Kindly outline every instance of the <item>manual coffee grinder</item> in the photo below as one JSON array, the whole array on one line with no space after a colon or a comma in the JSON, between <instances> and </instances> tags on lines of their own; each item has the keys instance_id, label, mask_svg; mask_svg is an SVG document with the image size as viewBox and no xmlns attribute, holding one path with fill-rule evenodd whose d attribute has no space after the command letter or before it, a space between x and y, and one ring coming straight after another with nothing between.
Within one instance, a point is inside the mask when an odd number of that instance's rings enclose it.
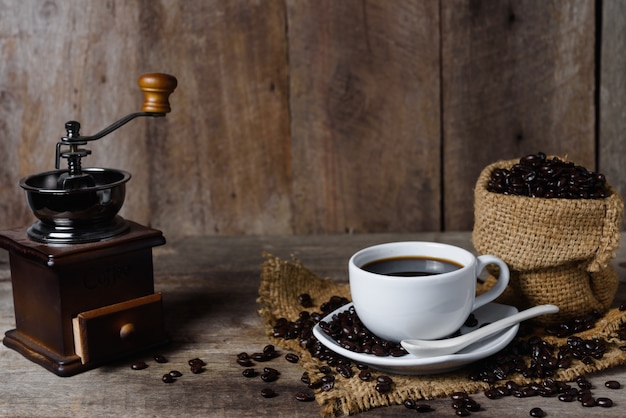
<instances>
[{"instance_id":1,"label":"manual coffee grinder","mask_svg":"<svg viewBox=\"0 0 626 418\"><path fill-rule=\"evenodd\" d=\"M164 74L145 74L139 78L139 85L145 97L141 112L132 113L92 136L80 136L80 123L73 121L65 123L66 135L56 144L56 170L25 177L19 183L26 192L28 203L38 221L29 227L0 231L0 247L9 251L16 328L6 332L3 344L60 376L71 376L134 353L169 342L164 328L162 295L154 292L152 248L164 244L165 240L161 232L124 219L118 215L125 197L125 186L131 174L120 170L104 168L81 168L81 159L92 152L81 147L110 133L137 117L161 117L171 111L168 99L178 83L175 77ZM60 169L61 160L67 160L67 169Z\"/></svg>"}]
</instances>

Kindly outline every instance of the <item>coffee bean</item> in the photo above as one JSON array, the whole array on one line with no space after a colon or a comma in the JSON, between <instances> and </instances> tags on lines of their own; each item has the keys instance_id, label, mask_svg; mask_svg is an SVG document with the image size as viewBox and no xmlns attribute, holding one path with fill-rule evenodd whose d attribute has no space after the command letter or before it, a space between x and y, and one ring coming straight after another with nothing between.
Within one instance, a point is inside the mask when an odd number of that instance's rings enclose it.
<instances>
[{"instance_id":1,"label":"coffee bean","mask_svg":"<svg viewBox=\"0 0 626 418\"><path fill-rule=\"evenodd\" d=\"M433 411L433 409L430 405L421 403L417 403L419 404L416 404L414 409L419 413L424 413Z\"/></svg>"},{"instance_id":2,"label":"coffee bean","mask_svg":"<svg viewBox=\"0 0 626 418\"><path fill-rule=\"evenodd\" d=\"M132 363L130 367L134 370L142 370L148 367L148 366L145 362L141 361L136 361Z\"/></svg>"},{"instance_id":3,"label":"coffee bean","mask_svg":"<svg viewBox=\"0 0 626 418\"><path fill-rule=\"evenodd\" d=\"M317 381L313 381L307 384L307 387L310 389L319 389L325 384L320 380L315 380Z\"/></svg>"},{"instance_id":4,"label":"coffee bean","mask_svg":"<svg viewBox=\"0 0 626 418\"><path fill-rule=\"evenodd\" d=\"M304 371L302 375L300 380L305 384L307 384L307 385L311 383L310 377L308 372Z\"/></svg>"},{"instance_id":5,"label":"coffee bean","mask_svg":"<svg viewBox=\"0 0 626 418\"><path fill-rule=\"evenodd\" d=\"M370 381L372 378L372 373L368 370L361 370L358 376L361 380L366 381Z\"/></svg>"},{"instance_id":6,"label":"coffee bean","mask_svg":"<svg viewBox=\"0 0 626 418\"><path fill-rule=\"evenodd\" d=\"M600 397L596 399L596 405L602 407L607 407L605 408L611 407L613 406L613 402L610 398Z\"/></svg>"},{"instance_id":7,"label":"coffee bean","mask_svg":"<svg viewBox=\"0 0 626 418\"><path fill-rule=\"evenodd\" d=\"M476 400L470 399L466 401L464 405L465 409L466 409L471 412L476 412L480 410L481 408L480 404L475 401Z\"/></svg>"},{"instance_id":8,"label":"coffee bean","mask_svg":"<svg viewBox=\"0 0 626 418\"><path fill-rule=\"evenodd\" d=\"M478 325L478 320L473 313L470 313L464 324L467 327L474 327Z\"/></svg>"},{"instance_id":9,"label":"coffee bean","mask_svg":"<svg viewBox=\"0 0 626 418\"><path fill-rule=\"evenodd\" d=\"M192 366L190 369L190 370L192 373L193 374L198 374L203 373L205 369L201 366Z\"/></svg>"},{"instance_id":10,"label":"coffee bean","mask_svg":"<svg viewBox=\"0 0 626 418\"><path fill-rule=\"evenodd\" d=\"M612 389L618 389L622 386L621 385L618 381L613 380L605 382L605 387Z\"/></svg>"},{"instance_id":11,"label":"coffee bean","mask_svg":"<svg viewBox=\"0 0 626 418\"><path fill-rule=\"evenodd\" d=\"M383 375L381 375L376 378L376 380L377 382L391 385L393 382L393 381L389 376Z\"/></svg>"},{"instance_id":12,"label":"coffee bean","mask_svg":"<svg viewBox=\"0 0 626 418\"><path fill-rule=\"evenodd\" d=\"M532 417L537 417L542 418L540 417L545 417L545 413L541 408L535 407L530 410L529 415Z\"/></svg>"},{"instance_id":13,"label":"coffee bean","mask_svg":"<svg viewBox=\"0 0 626 418\"><path fill-rule=\"evenodd\" d=\"M171 370L169 373L169 375L175 378L183 376L182 375L182 373L180 371L176 370Z\"/></svg>"},{"instance_id":14,"label":"coffee bean","mask_svg":"<svg viewBox=\"0 0 626 418\"><path fill-rule=\"evenodd\" d=\"M285 359L289 362L292 363L297 363L299 360L299 356L293 353L289 353L285 355Z\"/></svg>"},{"instance_id":15,"label":"coffee bean","mask_svg":"<svg viewBox=\"0 0 626 418\"><path fill-rule=\"evenodd\" d=\"M261 379L266 382L272 382L277 380L280 374L276 369L270 368L265 368L262 374L261 375Z\"/></svg>"},{"instance_id":16,"label":"coffee bean","mask_svg":"<svg viewBox=\"0 0 626 418\"><path fill-rule=\"evenodd\" d=\"M249 358L238 358L237 361L238 364L243 367L249 367L253 366L253 363L251 359Z\"/></svg>"},{"instance_id":17,"label":"coffee bean","mask_svg":"<svg viewBox=\"0 0 626 418\"><path fill-rule=\"evenodd\" d=\"M173 383L175 380L175 378L168 373L162 376L162 381L165 383Z\"/></svg>"},{"instance_id":18,"label":"coffee bean","mask_svg":"<svg viewBox=\"0 0 626 418\"><path fill-rule=\"evenodd\" d=\"M323 382L321 383L327 383L334 382L335 380L335 376L331 374L326 375L322 376L320 380Z\"/></svg>"},{"instance_id":19,"label":"coffee bean","mask_svg":"<svg viewBox=\"0 0 626 418\"><path fill-rule=\"evenodd\" d=\"M271 344L267 344L263 349L263 354L268 357L274 357L276 353L275 346Z\"/></svg>"},{"instance_id":20,"label":"coffee bean","mask_svg":"<svg viewBox=\"0 0 626 418\"><path fill-rule=\"evenodd\" d=\"M488 389L484 391L484 395L489 399L498 399L502 396L497 390L492 388L493 389Z\"/></svg>"},{"instance_id":21,"label":"coffee bean","mask_svg":"<svg viewBox=\"0 0 626 418\"><path fill-rule=\"evenodd\" d=\"M258 376L259 373L255 371L255 370L251 368L246 368L248 369L244 369L242 373L244 377L251 378Z\"/></svg>"},{"instance_id":22,"label":"coffee bean","mask_svg":"<svg viewBox=\"0 0 626 418\"><path fill-rule=\"evenodd\" d=\"M465 392L455 392L450 395L450 396L452 400L464 400L469 398L469 395Z\"/></svg>"},{"instance_id":23,"label":"coffee bean","mask_svg":"<svg viewBox=\"0 0 626 418\"><path fill-rule=\"evenodd\" d=\"M322 384L321 389L322 391L327 392L333 389L334 385L334 381L330 381Z\"/></svg>"},{"instance_id":24,"label":"coffee bean","mask_svg":"<svg viewBox=\"0 0 626 418\"><path fill-rule=\"evenodd\" d=\"M314 400L315 398L313 394L305 392L297 392L295 395L295 399L301 402L309 402Z\"/></svg>"},{"instance_id":25,"label":"coffee bean","mask_svg":"<svg viewBox=\"0 0 626 418\"><path fill-rule=\"evenodd\" d=\"M621 305L620 303L618 310L621 311L626 311L626 303L622 303Z\"/></svg>"},{"instance_id":26,"label":"coffee bean","mask_svg":"<svg viewBox=\"0 0 626 418\"><path fill-rule=\"evenodd\" d=\"M206 364L204 361L199 358L196 358L189 360L188 363L190 367L190 371L194 374L198 374L204 372L204 367ZM238 363L243 366L248 367L253 364L248 360L243 359L245 360L237 359Z\"/></svg>"},{"instance_id":27,"label":"coffee bean","mask_svg":"<svg viewBox=\"0 0 626 418\"><path fill-rule=\"evenodd\" d=\"M260 362L270 361L271 357L262 352L255 352L250 355L250 358L255 361Z\"/></svg>"},{"instance_id":28,"label":"coffee bean","mask_svg":"<svg viewBox=\"0 0 626 418\"><path fill-rule=\"evenodd\" d=\"M330 367L326 366L321 366L319 369L320 372L324 374L328 374L332 373L332 369Z\"/></svg>"},{"instance_id":29,"label":"coffee bean","mask_svg":"<svg viewBox=\"0 0 626 418\"><path fill-rule=\"evenodd\" d=\"M263 388L261 391L261 396L265 398L271 398L277 396L277 394L273 389L269 388Z\"/></svg>"},{"instance_id":30,"label":"coffee bean","mask_svg":"<svg viewBox=\"0 0 626 418\"><path fill-rule=\"evenodd\" d=\"M352 368L348 365L342 364L338 366L337 366L336 370L341 376L347 379L351 378L353 375Z\"/></svg>"},{"instance_id":31,"label":"coffee bean","mask_svg":"<svg viewBox=\"0 0 626 418\"><path fill-rule=\"evenodd\" d=\"M166 363L169 361L164 356L160 355L156 355L152 358L158 363Z\"/></svg>"},{"instance_id":32,"label":"coffee bean","mask_svg":"<svg viewBox=\"0 0 626 418\"><path fill-rule=\"evenodd\" d=\"M189 366L193 366L192 367L195 365L205 366L206 364L204 361L199 358L194 358L188 361Z\"/></svg>"},{"instance_id":33,"label":"coffee bean","mask_svg":"<svg viewBox=\"0 0 626 418\"><path fill-rule=\"evenodd\" d=\"M313 306L312 299L310 295L306 293L305 293L298 295L298 299L302 307L308 308Z\"/></svg>"},{"instance_id":34,"label":"coffee bean","mask_svg":"<svg viewBox=\"0 0 626 418\"><path fill-rule=\"evenodd\" d=\"M375 387L375 390L380 393L383 394L389 393L391 390L391 385L390 383L382 382L378 382Z\"/></svg>"},{"instance_id":35,"label":"coffee bean","mask_svg":"<svg viewBox=\"0 0 626 418\"><path fill-rule=\"evenodd\" d=\"M587 407L592 407L596 406L596 400L591 396L589 396L584 398L580 401L582 406Z\"/></svg>"},{"instance_id":36,"label":"coffee bean","mask_svg":"<svg viewBox=\"0 0 626 418\"><path fill-rule=\"evenodd\" d=\"M414 400L410 399L406 399L403 403L404 406L408 409L415 409L416 405L416 403Z\"/></svg>"}]
</instances>

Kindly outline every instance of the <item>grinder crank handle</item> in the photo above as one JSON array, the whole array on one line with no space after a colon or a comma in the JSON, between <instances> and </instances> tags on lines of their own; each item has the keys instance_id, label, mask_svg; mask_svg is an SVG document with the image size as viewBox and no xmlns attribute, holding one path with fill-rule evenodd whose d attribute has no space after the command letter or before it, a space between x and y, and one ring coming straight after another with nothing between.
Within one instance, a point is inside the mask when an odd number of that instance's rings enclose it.
<instances>
[{"instance_id":1,"label":"grinder crank handle","mask_svg":"<svg viewBox=\"0 0 626 418\"><path fill-rule=\"evenodd\" d=\"M142 106L142 112L138 112L130 114L112 124L96 134L91 136L83 136L79 135L80 125L78 122L72 121L66 123L67 136L61 138L62 143L69 144L78 144L99 139L117 129L136 117L147 116L160 117L170 112L171 108L168 100L170 95L177 86L177 79L173 76L167 74L157 73L149 73L141 76L138 81L139 86L144 93L144 102Z\"/></svg>"},{"instance_id":2,"label":"grinder crank handle","mask_svg":"<svg viewBox=\"0 0 626 418\"><path fill-rule=\"evenodd\" d=\"M147 116L154 117L162 117L167 113L171 112L169 97L177 86L177 79L173 76L162 73L148 73L141 76L138 80L139 86L144 94L144 102L141 109L143 111L130 114L119 120L92 136L80 136L80 123L75 121L70 121L65 124L66 134L56 145L55 168L59 170L61 158L80 158L86 156L90 151L77 148L80 145L85 145L87 142L97 140L114 131L137 117ZM71 150L64 152L60 149L65 146L69 146Z\"/></svg>"}]
</instances>

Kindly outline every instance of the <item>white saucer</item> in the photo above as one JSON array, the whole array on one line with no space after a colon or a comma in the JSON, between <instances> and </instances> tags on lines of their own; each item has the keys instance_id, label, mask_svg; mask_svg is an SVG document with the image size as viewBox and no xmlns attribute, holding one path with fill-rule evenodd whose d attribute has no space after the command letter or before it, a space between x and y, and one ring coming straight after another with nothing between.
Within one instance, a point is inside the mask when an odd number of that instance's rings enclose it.
<instances>
[{"instance_id":1,"label":"white saucer","mask_svg":"<svg viewBox=\"0 0 626 418\"><path fill-rule=\"evenodd\" d=\"M494 354L504 348L513 340L519 329L519 323L488 338L477 342L454 354L427 358L419 358L411 354L400 357L381 357L370 354L357 353L343 348L316 324L313 330L314 335L322 344L332 351L356 362L366 364L372 368L388 373L411 375L436 374L451 371ZM480 325L498 320L517 313L518 309L512 306L494 303L490 303L473 312ZM349 303L336 310L325 317L322 321L331 322L332 316L350 308L353 303ZM461 333L465 334L477 328L461 327Z\"/></svg>"}]
</instances>

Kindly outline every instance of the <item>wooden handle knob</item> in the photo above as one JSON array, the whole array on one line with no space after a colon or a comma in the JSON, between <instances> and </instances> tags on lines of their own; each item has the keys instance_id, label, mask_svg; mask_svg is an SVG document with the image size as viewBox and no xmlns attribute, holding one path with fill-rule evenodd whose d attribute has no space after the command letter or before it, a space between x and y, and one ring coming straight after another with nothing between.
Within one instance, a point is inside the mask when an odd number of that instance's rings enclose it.
<instances>
[{"instance_id":1,"label":"wooden handle knob","mask_svg":"<svg viewBox=\"0 0 626 418\"><path fill-rule=\"evenodd\" d=\"M169 113L171 110L169 99L170 94L174 91L177 86L177 79L173 76L167 74L157 73L149 73L141 76L138 81L139 86L144 93L144 102L142 106L142 112L159 113Z\"/></svg>"},{"instance_id":2,"label":"wooden handle knob","mask_svg":"<svg viewBox=\"0 0 626 418\"><path fill-rule=\"evenodd\" d=\"M126 323L121 327L120 332L120 337L122 340L126 340L132 337L135 333L135 327L133 323Z\"/></svg>"}]
</instances>

